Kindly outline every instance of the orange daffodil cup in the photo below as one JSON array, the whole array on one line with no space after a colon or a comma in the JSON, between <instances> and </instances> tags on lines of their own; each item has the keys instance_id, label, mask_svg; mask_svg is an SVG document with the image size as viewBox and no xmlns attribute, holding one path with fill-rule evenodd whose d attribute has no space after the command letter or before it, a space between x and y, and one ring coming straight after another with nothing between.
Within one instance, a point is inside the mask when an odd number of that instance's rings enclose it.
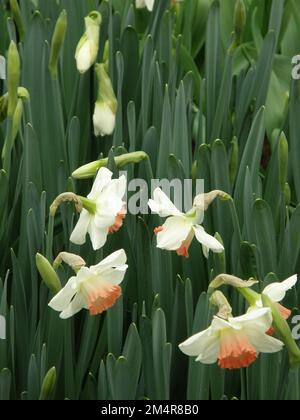
<instances>
[{"instance_id":1,"label":"orange daffodil cup","mask_svg":"<svg viewBox=\"0 0 300 420\"><path fill-rule=\"evenodd\" d=\"M158 188L153 191L153 199L149 200L148 204L152 212L156 213L163 218L168 217L163 225L156 228L155 233L157 236L157 247L161 249L172 251L176 251L179 256L189 257L189 248L194 237L201 243L204 255L207 259L210 250L216 253L221 253L225 250L223 246L217 239L205 232L204 228L199 224L199 220L201 220L204 212L215 198L219 197L224 200L229 199L228 195L221 191L214 191L208 194L204 194L200 195L195 198L193 208L185 214L179 211L176 207L161 189Z\"/></svg>"},{"instance_id":2,"label":"orange daffodil cup","mask_svg":"<svg viewBox=\"0 0 300 420\"><path fill-rule=\"evenodd\" d=\"M119 250L106 258L98 264L89 268L84 266L80 268L76 275L70 278L66 285L56 294L50 302L49 306L56 311L60 312L60 318L66 319L71 317L83 309L89 310L91 316L98 315L105 311L114 305L116 301L121 295L121 289L119 285L123 280L128 267L126 263L126 254L124 250Z\"/></svg>"},{"instance_id":3,"label":"orange daffodil cup","mask_svg":"<svg viewBox=\"0 0 300 420\"><path fill-rule=\"evenodd\" d=\"M87 198L79 197L83 207L78 222L73 231L70 238L71 242L80 245L85 244L87 233L90 237L94 251L102 248L106 242L108 234L116 232L122 227L123 221L126 215L126 204L123 199L126 193L126 178L123 174L119 179L112 179L112 172L103 167L99 170L91 191Z\"/></svg>"}]
</instances>

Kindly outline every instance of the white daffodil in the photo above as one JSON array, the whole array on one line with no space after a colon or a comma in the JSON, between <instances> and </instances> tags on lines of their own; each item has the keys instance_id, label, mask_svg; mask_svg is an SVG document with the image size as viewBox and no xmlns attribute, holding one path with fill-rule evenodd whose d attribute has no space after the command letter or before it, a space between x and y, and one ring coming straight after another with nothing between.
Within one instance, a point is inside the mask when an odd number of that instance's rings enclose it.
<instances>
[{"instance_id":1,"label":"white daffodil","mask_svg":"<svg viewBox=\"0 0 300 420\"><path fill-rule=\"evenodd\" d=\"M153 10L155 0L136 0L136 8L141 9L146 7L151 13Z\"/></svg>"},{"instance_id":2,"label":"white daffodil","mask_svg":"<svg viewBox=\"0 0 300 420\"><path fill-rule=\"evenodd\" d=\"M71 235L70 241L78 245L85 244L87 232L90 236L94 251L99 249L106 243L108 233L117 232L121 227L126 214L125 202L123 200L126 190L126 179L124 175L117 179L112 179L112 172L105 168L101 168L98 173L91 191L87 198L80 197L84 207L80 215L79 221Z\"/></svg>"},{"instance_id":3,"label":"white daffodil","mask_svg":"<svg viewBox=\"0 0 300 420\"><path fill-rule=\"evenodd\" d=\"M278 310L281 315L284 319L288 319L291 314L291 310L290 310L279 304L285 297L286 293L290 290L296 285L297 281L297 275L294 275L289 278L281 283L279 282L273 283L269 285L263 290L262 295L266 295L268 297L274 302L278 303ZM263 306L261 295L258 295L255 307L254 305L249 308L249 311L255 310L257 308L262 308Z\"/></svg>"},{"instance_id":4,"label":"white daffodil","mask_svg":"<svg viewBox=\"0 0 300 420\"><path fill-rule=\"evenodd\" d=\"M98 80L99 87L98 88L98 97L96 102L95 107L93 118L94 130L95 136L101 136L110 135L114 132L115 127L117 108L117 100L115 96L111 81L105 69L104 64L96 64L95 69Z\"/></svg>"},{"instance_id":5,"label":"white daffodil","mask_svg":"<svg viewBox=\"0 0 300 420\"><path fill-rule=\"evenodd\" d=\"M196 356L198 361L204 364L213 364L217 362L220 368L225 369L238 369L246 367L252 364L257 358L260 353L275 353L281 351L284 345L282 342L266 334L272 324L272 316L270 308L262 308L242 316L225 320L218 317L214 317L211 326L206 330L191 337L179 346L182 352L189 356Z\"/></svg>"},{"instance_id":6,"label":"white daffodil","mask_svg":"<svg viewBox=\"0 0 300 420\"><path fill-rule=\"evenodd\" d=\"M100 28L102 20L101 14L96 11L92 11L85 19L85 26L86 30L79 42L76 50L75 57L77 64L77 68L80 73L84 73L89 70L96 61L98 53L99 45Z\"/></svg>"},{"instance_id":7,"label":"white daffodil","mask_svg":"<svg viewBox=\"0 0 300 420\"><path fill-rule=\"evenodd\" d=\"M162 217L168 217L164 225L155 229L155 233L157 236L157 247L165 250L176 251L178 255L188 257L188 251L194 236L202 245L204 255L208 257L209 249L216 253L220 253L224 251L223 245L216 239L212 236L206 233L203 227L198 224L204 211L194 207L186 214L180 212L160 188L156 188L153 194L153 199L149 200L148 205L153 212L158 214Z\"/></svg>"},{"instance_id":8,"label":"white daffodil","mask_svg":"<svg viewBox=\"0 0 300 420\"><path fill-rule=\"evenodd\" d=\"M128 267L126 264L126 255L124 250L119 250L108 257L98 264L89 268L83 267L79 270L76 276L70 278L65 287L58 293L54 297L50 302L49 306L56 311L60 312L60 318L65 319L72 317L82 309L88 309L91 315L95 315L100 314L114 305L116 301L121 295L121 289L119 285L122 282Z\"/></svg>"}]
</instances>

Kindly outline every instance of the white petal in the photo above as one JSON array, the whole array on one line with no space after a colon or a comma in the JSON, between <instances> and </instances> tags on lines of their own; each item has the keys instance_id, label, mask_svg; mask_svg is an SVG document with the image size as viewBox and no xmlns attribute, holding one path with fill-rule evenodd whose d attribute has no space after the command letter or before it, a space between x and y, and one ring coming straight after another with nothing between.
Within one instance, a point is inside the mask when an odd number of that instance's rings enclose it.
<instances>
[{"instance_id":1,"label":"white petal","mask_svg":"<svg viewBox=\"0 0 300 420\"><path fill-rule=\"evenodd\" d=\"M264 289L263 294L267 295L270 299L276 302L279 302L283 300L285 296L287 291L291 289L296 285L297 281L297 275L295 275L280 283L273 283L269 285Z\"/></svg>"},{"instance_id":2,"label":"white petal","mask_svg":"<svg viewBox=\"0 0 300 420\"><path fill-rule=\"evenodd\" d=\"M136 0L136 8L141 9L141 8L145 8L146 6L145 0Z\"/></svg>"},{"instance_id":3,"label":"white petal","mask_svg":"<svg viewBox=\"0 0 300 420\"><path fill-rule=\"evenodd\" d=\"M202 250L205 257L206 258L208 259L209 255L209 250L210 252L209 248L204 245L202 245Z\"/></svg>"},{"instance_id":4,"label":"white petal","mask_svg":"<svg viewBox=\"0 0 300 420\"><path fill-rule=\"evenodd\" d=\"M146 6L147 8L150 12L153 11L154 4L155 0L145 0Z\"/></svg>"},{"instance_id":5,"label":"white petal","mask_svg":"<svg viewBox=\"0 0 300 420\"><path fill-rule=\"evenodd\" d=\"M80 73L84 73L91 67L93 63L92 61L91 50L90 41L86 40L78 51L76 55L77 68Z\"/></svg>"},{"instance_id":6,"label":"white petal","mask_svg":"<svg viewBox=\"0 0 300 420\"><path fill-rule=\"evenodd\" d=\"M104 167L102 167L98 172L96 177L91 191L87 198L92 200L97 198L98 196L103 190L111 181L112 175L113 175L111 171Z\"/></svg>"},{"instance_id":7,"label":"white petal","mask_svg":"<svg viewBox=\"0 0 300 420\"><path fill-rule=\"evenodd\" d=\"M212 332L211 328L208 329L193 336L181 344L179 346L180 350L185 354L189 356L197 356L196 360L201 362L205 364L211 364L217 361L220 348L220 340L218 335Z\"/></svg>"},{"instance_id":8,"label":"white petal","mask_svg":"<svg viewBox=\"0 0 300 420\"><path fill-rule=\"evenodd\" d=\"M63 319L67 319L71 317L77 313L82 309L86 309L87 307L86 303L81 293L78 293L75 297L71 302L67 308L62 312L61 311L60 318Z\"/></svg>"},{"instance_id":9,"label":"white petal","mask_svg":"<svg viewBox=\"0 0 300 420\"><path fill-rule=\"evenodd\" d=\"M194 225L193 228L195 232L196 237L199 242L207 248L215 253L220 253L224 251L224 247L223 246L217 239L210 235L206 233L203 227L199 225Z\"/></svg>"},{"instance_id":10,"label":"white petal","mask_svg":"<svg viewBox=\"0 0 300 420\"><path fill-rule=\"evenodd\" d=\"M283 349L284 345L281 341L263 333L261 333L255 330L247 329L246 334L251 344L254 346L258 353L275 353L280 351Z\"/></svg>"},{"instance_id":11,"label":"white petal","mask_svg":"<svg viewBox=\"0 0 300 420\"><path fill-rule=\"evenodd\" d=\"M159 216L163 217L174 216L183 215L160 188L156 188L153 193L153 201L151 198L148 202L148 204L152 212L159 214Z\"/></svg>"},{"instance_id":12,"label":"white petal","mask_svg":"<svg viewBox=\"0 0 300 420\"><path fill-rule=\"evenodd\" d=\"M90 214L87 210L83 209L81 213L78 221L71 235L70 240L73 243L78 245L82 245L85 243L86 239L86 235L88 231L90 222L92 218Z\"/></svg>"},{"instance_id":13,"label":"white petal","mask_svg":"<svg viewBox=\"0 0 300 420\"><path fill-rule=\"evenodd\" d=\"M49 303L48 306L57 311L62 311L68 307L72 299L76 293L76 289L73 288L74 280L76 280L76 277L73 277L69 279L69 280L65 286L65 287L60 290L52 299Z\"/></svg>"},{"instance_id":14,"label":"white petal","mask_svg":"<svg viewBox=\"0 0 300 420\"><path fill-rule=\"evenodd\" d=\"M234 318L231 318L228 320L231 325L236 327L256 329L256 331L263 333L269 330L273 322L271 310L268 308L263 308L261 309L253 310L242 316Z\"/></svg>"},{"instance_id":15,"label":"white petal","mask_svg":"<svg viewBox=\"0 0 300 420\"><path fill-rule=\"evenodd\" d=\"M157 247L163 249L170 250L178 250L181 246L183 241L186 240L192 229L192 223L182 216L175 216L167 219L163 226L162 225L163 230L157 234Z\"/></svg>"},{"instance_id":16,"label":"white petal","mask_svg":"<svg viewBox=\"0 0 300 420\"><path fill-rule=\"evenodd\" d=\"M125 195L127 186L127 181L125 175L122 175L121 177L117 179L113 179L109 185L107 185L103 192L103 193L108 194L112 196L118 197L119 199L123 199Z\"/></svg>"},{"instance_id":17,"label":"white petal","mask_svg":"<svg viewBox=\"0 0 300 420\"><path fill-rule=\"evenodd\" d=\"M93 273L99 276L100 279L108 282L115 285L119 285L123 281L128 265L126 265L127 258L124 249L117 251L106 258L97 265L93 266L90 268Z\"/></svg>"},{"instance_id":18,"label":"white petal","mask_svg":"<svg viewBox=\"0 0 300 420\"><path fill-rule=\"evenodd\" d=\"M122 266L126 264L127 258L126 254L124 250L124 248L113 253L100 262L99 264L92 267L90 268L93 269L100 269L116 267Z\"/></svg>"},{"instance_id":19,"label":"white petal","mask_svg":"<svg viewBox=\"0 0 300 420\"><path fill-rule=\"evenodd\" d=\"M102 136L111 135L115 129L116 115L108 105L104 102L97 101L95 107L93 118L94 130L95 136Z\"/></svg>"},{"instance_id":20,"label":"white petal","mask_svg":"<svg viewBox=\"0 0 300 420\"><path fill-rule=\"evenodd\" d=\"M89 233L92 244L94 251L95 251L103 247L106 242L108 233L108 231L109 230L100 228L95 225L94 221L92 221L89 226Z\"/></svg>"}]
</instances>

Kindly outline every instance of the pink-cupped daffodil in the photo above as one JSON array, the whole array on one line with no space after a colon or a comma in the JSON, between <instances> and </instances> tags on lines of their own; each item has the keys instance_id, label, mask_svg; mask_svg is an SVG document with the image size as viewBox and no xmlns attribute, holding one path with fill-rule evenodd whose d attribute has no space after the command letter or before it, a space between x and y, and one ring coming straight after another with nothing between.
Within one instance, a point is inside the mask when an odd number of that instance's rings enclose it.
<instances>
[{"instance_id":1,"label":"pink-cupped daffodil","mask_svg":"<svg viewBox=\"0 0 300 420\"><path fill-rule=\"evenodd\" d=\"M77 245L81 245L85 243L87 234L89 234L94 251L100 249L106 242L108 234L116 232L122 227L123 221L126 215L126 208L124 198L126 191L126 178L123 174L119 179L112 179L112 172L103 167L99 170L91 191L87 198L79 197L82 203L83 207L80 217L71 235L70 240Z\"/></svg>"},{"instance_id":2,"label":"pink-cupped daffodil","mask_svg":"<svg viewBox=\"0 0 300 420\"><path fill-rule=\"evenodd\" d=\"M242 294L249 304L248 313L264 307L263 306L262 295L264 295L274 303L279 314L286 320L291 316L291 310L283 306L279 303L285 298L287 292L295 286L297 282L297 275L294 275L281 282L274 282L265 287L261 294L258 293L250 289L253 285L258 283L257 281L249 280L245 281L234 276L226 274L220 274L210 283L209 289L213 290L218 288L223 285L227 285L235 287ZM268 333L273 334L274 331L271 327Z\"/></svg>"},{"instance_id":3,"label":"pink-cupped daffodil","mask_svg":"<svg viewBox=\"0 0 300 420\"><path fill-rule=\"evenodd\" d=\"M60 312L60 318L66 319L71 317L83 309L89 310L91 316L100 314L113 306L122 293L121 289L119 285L123 280L128 267L126 263L126 255L124 250L119 250L106 258L97 265L89 267L81 267L75 276L71 277L63 289L58 292L49 303L49 306L56 311Z\"/></svg>"},{"instance_id":4,"label":"pink-cupped daffodil","mask_svg":"<svg viewBox=\"0 0 300 420\"><path fill-rule=\"evenodd\" d=\"M204 228L198 223L203 217L203 211L207 209L205 200L201 200L202 206L194 205L192 209L185 214L179 211L176 207L160 188L155 188L153 195L153 199L149 200L148 204L153 213L157 213L159 216L167 219L163 225L154 229L157 236L157 247L161 249L172 251L176 251L179 256L189 257L189 248L194 237L202 244L203 252L207 259L210 249L215 253L220 253L224 251L224 247L217 239L205 232ZM195 203L200 202L200 199L195 199Z\"/></svg>"},{"instance_id":5,"label":"pink-cupped daffodil","mask_svg":"<svg viewBox=\"0 0 300 420\"><path fill-rule=\"evenodd\" d=\"M272 324L272 314L270 308L261 308L239 317L231 317L225 319L215 316L210 327L204 331L194 335L178 346L182 352L189 356L197 357L196 361L206 364L214 364L218 362L219 367L223 369L238 369L247 367L254 363L258 357L259 353L275 353L281 351L284 345L282 342L266 334Z\"/></svg>"}]
</instances>

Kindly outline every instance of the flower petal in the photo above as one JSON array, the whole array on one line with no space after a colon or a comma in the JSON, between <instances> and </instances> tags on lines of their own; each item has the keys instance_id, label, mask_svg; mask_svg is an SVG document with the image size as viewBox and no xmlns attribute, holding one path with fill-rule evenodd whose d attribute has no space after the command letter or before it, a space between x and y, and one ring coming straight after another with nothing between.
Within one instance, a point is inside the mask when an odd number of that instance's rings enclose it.
<instances>
[{"instance_id":1,"label":"flower petal","mask_svg":"<svg viewBox=\"0 0 300 420\"><path fill-rule=\"evenodd\" d=\"M84 244L86 240L86 236L92 216L90 214L87 210L83 209L81 213L78 221L71 235L70 240L73 243L78 245L82 245Z\"/></svg>"},{"instance_id":2,"label":"flower petal","mask_svg":"<svg viewBox=\"0 0 300 420\"><path fill-rule=\"evenodd\" d=\"M126 254L124 250L124 248L113 253L107 257L98 264L89 268L92 270L101 270L101 271L106 268L110 268L122 266L126 264L127 258Z\"/></svg>"},{"instance_id":3,"label":"flower petal","mask_svg":"<svg viewBox=\"0 0 300 420\"><path fill-rule=\"evenodd\" d=\"M101 101L97 101L95 107L93 117L94 133L96 137L102 136L107 136L112 134L115 128L116 120L116 114L112 110L105 102Z\"/></svg>"},{"instance_id":4,"label":"flower petal","mask_svg":"<svg viewBox=\"0 0 300 420\"><path fill-rule=\"evenodd\" d=\"M208 329L195 335L191 337L181 344L179 346L180 350L185 354L189 356L197 356L196 360L205 364L211 364L216 363L218 356L220 348L220 342L219 335L212 333L211 327Z\"/></svg>"},{"instance_id":5,"label":"flower petal","mask_svg":"<svg viewBox=\"0 0 300 420\"><path fill-rule=\"evenodd\" d=\"M96 224L92 221L89 226L89 233L92 244L94 251L95 251L103 247L106 242L108 233L107 229L100 228L96 226Z\"/></svg>"},{"instance_id":6,"label":"flower petal","mask_svg":"<svg viewBox=\"0 0 300 420\"><path fill-rule=\"evenodd\" d=\"M245 332L251 344L256 348L257 352L262 353L275 353L280 351L283 349L284 345L281 341L270 336L264 333L259 332L255 329L246 329Z\"/></svg>"},{"instance_id":7,"label":"flower petal","mask_svg":"<svg viewBox=\"0 0 300 420\"><path fill-rule=\"evenodd\" d=\"M63 319L67 319L73 316L77 313L82 309L87 309L87 305L83 297L79 292L74 298L66 309L62 312L61 311L60 318Z\"/></svg>"},{"instance_id":8,"label":"flower petal","mask_svg":"<svg viewBox=\"0 0 300 420\"><path fill-rule=\"evenodd\" d=\"M112 175L113 175L111 171L104 167L98 171L98 172L96 177L91 191L87 198L92 199L96 199L97 197L102 191L111 181Z\"/></svg>"},{"instance_id":9,"label":"flower petal","mask_svg":"<svg viewBox=\"0 0 300 420\"><path fill-rule=\"evenodd\" d=\"M269 330L271 326L273 321L272 314L270 308L260 308L262 309L253 310L249 312L242 316L234 318L229 318L229 323L233 326L243 328L248 328L254 329L259 332L264 333Z\"/></svg>"},{"instance_id":10,"label":"flower petal","mask_svg":"<svg viewBox=\"0 0 300 420\"><path fill-rule=\"evenodd\" d=\"M73 286L76 279L76 277L71 277L65 286L65 287L60 290L52 299L49 303L48 306L55 310L56 311L60 311L58 312L65 310L69 305L72 299L76 293L76 289Z\"/></svg>"},{"instance_id":11,"label":"flower petal","mask_svg":"<svg viewBox=\"0 0 300 420\"><path fill-rule=\"evenodd\" d=\"M210 235L206 233L203 227L199 225L197 225L193 226L197 240L205 247L204 250L205 251L205 248L211 250L215 253L220 253L224 251L224 247L223 246L217 239ZM204 251L204 256L206 253L206 251L205 253Z\"/></svg>"},{"instance_id":12,"label":"flower petal","mask_svg":"<svg viewBox=\"0 0 300 420\"><path fill-rule=\"evenodd\" d=\"M287 291L291 289L296 285L297 281L297 275L295 275L280 283L273 283L269 285L264 289L263 294L267 295L270 299L276 302L279 302L283 300L285 296Z\"/></svg>"},{"instance_id":13,"label":"flower petal","mask_svg":"<svg viewBox=\"0 0 300 420\"><path fill-rule=\"evenodd\" d=\"M171 201L167 196L160 188L156 188L153 193L153 201L151 198L148 202L148 204L153 213L157 213L157 214L162 217L175 216L183 215L182 214Z\"/></svg>"},{"instance_id":14,"label":"flower petal","mask_svg":"<svg viewBox=\"0 0 300 420\"><path fill-rule=\"evenodd\" d=\"M111 284L115 285L119 285L123 280L127 270L128 266L126 263L126 258L127 260L126 254L124 250L120 250L112 254L105 259L97 265L90 267L91 270L94 274L99 275L99 279L103 280Z\"/></svg>"},{"instance_id":15,"label":"flower petal","mask_svg":"<svg viewBox=\"0 0 300 420\"><path fill-rule=\"evenodd\" d=\"M163 249L170 250L176 250L180 248L182 244L182 242L186 240L192 229L192 223L182 216L175 216L167 219L165 223L162 227L163 228L157 235L157 247Z\"/></svg>"}]
</instances>

